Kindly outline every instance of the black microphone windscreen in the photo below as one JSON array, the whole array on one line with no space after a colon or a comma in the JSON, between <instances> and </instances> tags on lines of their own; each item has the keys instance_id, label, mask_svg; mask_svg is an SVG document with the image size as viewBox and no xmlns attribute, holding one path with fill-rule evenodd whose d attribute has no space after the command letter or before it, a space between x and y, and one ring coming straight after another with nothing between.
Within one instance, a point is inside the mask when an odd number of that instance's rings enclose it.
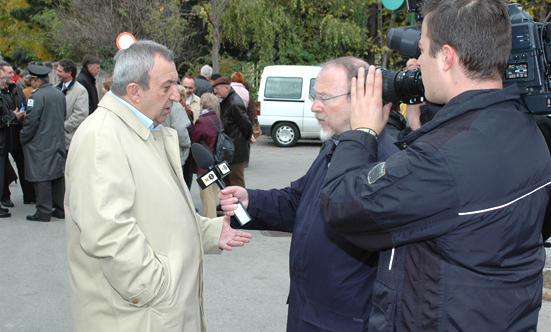
<instances>
[{"instance_id":1,"label":"black microphone windscreen","mask_svg":"<svg viewBox=\"0 0 551 332\"><path fill-rule=\"evenodd\" d=\"M212 166L213 166L214 162L214 160L211 152L206 148L200 144L198 143L193 143L191 147L191 151L194 159L198 166L203 169L207 169Z\"/></svg>"}]
</instances>

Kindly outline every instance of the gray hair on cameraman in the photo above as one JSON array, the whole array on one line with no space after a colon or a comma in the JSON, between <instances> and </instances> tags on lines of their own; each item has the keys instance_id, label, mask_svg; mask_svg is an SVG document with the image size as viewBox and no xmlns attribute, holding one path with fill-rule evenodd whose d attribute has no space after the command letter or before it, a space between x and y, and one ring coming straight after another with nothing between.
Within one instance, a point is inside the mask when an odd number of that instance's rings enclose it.
<instances>
[{"instance_id":1,"label":"gray hair on cameraman","mask_svg":"<svg viewBox=\"0 0 551 332\"><path fill-rule=\"evenodd\" d=\"M170 62L174 62L174 55L169 49L162 45L149 40L141 40L134 43L126 49L119 50L115 57L115 66L113 76L113 82L110 89L117 95L122 96L126 96L126 87L131 83L135 83L139 85L145 90L149 90L150 71L154 65L154 58L158 55Z\"/></svg>"}]
</instances>

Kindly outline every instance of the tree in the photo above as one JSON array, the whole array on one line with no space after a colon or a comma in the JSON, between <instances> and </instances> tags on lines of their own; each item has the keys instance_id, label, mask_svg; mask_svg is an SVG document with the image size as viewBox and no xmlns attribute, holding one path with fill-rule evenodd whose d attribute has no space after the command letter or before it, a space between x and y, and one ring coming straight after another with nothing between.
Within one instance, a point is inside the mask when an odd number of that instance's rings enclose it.
<instances>
[{"instance_id":1,"label":"tree","mask_svg":"<svg viewBox=\"0 0 551 332\"><path fill-rule=\"evenodd\" d=\"M207 20L211 27L212 37L212 48L213 72L218 73L220 68L219 67L220 38L219 28L220 18L229 5L230 0L212 0L207 4L202 0L201 1L201 6L203 10L200 13L205 16L206 16Z\"/></svg>"},{"instance_id":2,"label":"tree","mask_svg":"<svg viewBox=\"0 0 551 332\"><path fill-rule=\"evenodd\" d=\"M137 39L149 39L161 43L173 51L177 63L194 55L197 48L188 42L193 32L187 29L187 21L180 14L180 0L158 0L154 1L144 0L73 0L69 6L57 10L57 19L51 21L51 32L50 37L59 57L68 57L80 60L84 54L93 54L101 58L108 58L113 56L118 50L115 43L117 35L125 31L132 33Z\"/></svg>"},{"instance_id":3,"label":"tree","mask_svg":"<svg viewBox=\"0 0 551 332\"><path fill-rule=\"evenodd\" d=\"M24 65L29 61L38 59L47 61L53 59L48 43L47 32L41 15L42 11L52 7L51 1L35 0L0 0L0 7L4 9L0 14L0 36L2 36L2 41L0 44L0 51L8 60L13 62L18 66Z\"/></svg>"}]
</instances>

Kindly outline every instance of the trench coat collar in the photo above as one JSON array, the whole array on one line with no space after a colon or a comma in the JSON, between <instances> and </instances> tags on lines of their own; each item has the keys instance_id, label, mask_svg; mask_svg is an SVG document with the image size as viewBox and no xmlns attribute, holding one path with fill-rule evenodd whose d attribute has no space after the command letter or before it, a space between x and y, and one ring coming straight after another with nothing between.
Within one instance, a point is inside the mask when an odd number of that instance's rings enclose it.
<instances>
[{"instance_id":1,"label":"trench coat collar","mask_svg":"<svg viewBox=\"0 0 551 332\"><path fill-rule=\"evenodd\" d=\"M103 107L112 112L116 115L141 137L144 141L147 140L150 134L150 129L146 127L143 123L134 113L134 112L121 102L112 96L108 92L101 100L98 106Z\"/></svg>"}]
</instances>

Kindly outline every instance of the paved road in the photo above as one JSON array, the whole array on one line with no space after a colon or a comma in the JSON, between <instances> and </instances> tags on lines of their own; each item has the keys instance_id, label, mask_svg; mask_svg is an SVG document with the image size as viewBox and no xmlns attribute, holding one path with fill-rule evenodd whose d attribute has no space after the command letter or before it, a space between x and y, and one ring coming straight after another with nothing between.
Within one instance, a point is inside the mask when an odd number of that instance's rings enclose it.
<instances>
[{"instance_id":1,"label":"paved road","mask_svg":"<svg viewBox=\"0 0 551 332\"><path fill-rule=\"evenodd\" d=\"M12 212L13 218L0 219L0 332L72 331L68 285L65 238L65 226L62 220L52 219L51 223L39 223L26 221L25 216L34 213L34 206L23 205L20 187L12 184L12 199L16 205ZM290 237L275 233L264 234L253 231L253 241L245 247L218 255L205 255L206 305L209 328L212 332L256 331L263 332L285 332L287 291L289 286L288 269L288 258ZM246 179L248 187L263 189L284 187L305 173L318 152L320 143L315 141L300 141L296 148L276 148L268 137L263 136L253 147L251 163L246 170ZM551 302L544 302L540 316L539 331L551 332ZM195 183L191 192L197 208L202 211L197 187ZM551 273L551 258L547 264L547 273Z\"/></svg>"}]
</instances>

